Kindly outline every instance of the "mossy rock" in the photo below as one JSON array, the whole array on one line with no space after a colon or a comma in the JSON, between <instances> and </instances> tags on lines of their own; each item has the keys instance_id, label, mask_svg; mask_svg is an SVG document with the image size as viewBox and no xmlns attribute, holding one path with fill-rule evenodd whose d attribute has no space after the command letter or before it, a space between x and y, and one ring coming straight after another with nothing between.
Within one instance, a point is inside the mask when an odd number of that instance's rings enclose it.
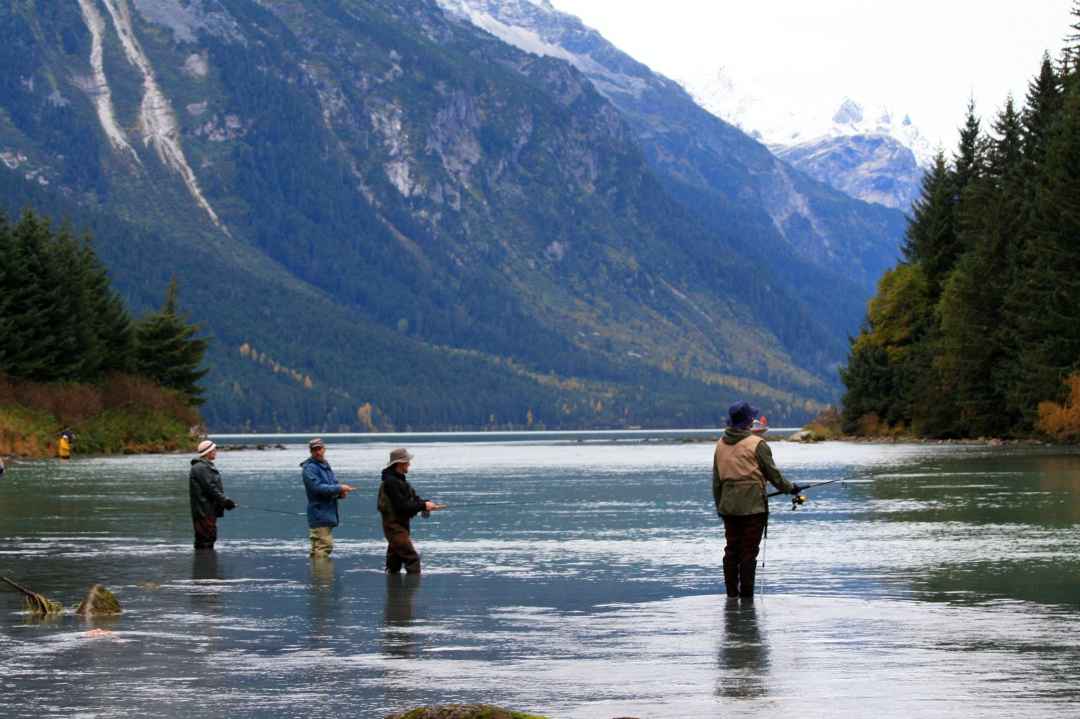
<instances>
[{"instance_id":1,"label":"mossy rock","mask_svg":"<svg viewBox=\"0 0 1080 719\"><path fill-rule=\"evenodd\" d=\"M105 616L116 615L122 612L121 607L114 594L102 585L96 584L91 587L86 596L76 610L76 614L83 616Z\"/></svg>"},{"instance_id":2,"label":"mossy rock","mask_svg":"<svg viewBox=\"0 0 1080 719\"><path fill-rule=\"evenodd\" d=\"M390 715L385 719L546 719L541 716L501 708L489 705L473 704L471 705L448 705L429 707L423 707L399 714Z\"/></svg>"}]
</instances>

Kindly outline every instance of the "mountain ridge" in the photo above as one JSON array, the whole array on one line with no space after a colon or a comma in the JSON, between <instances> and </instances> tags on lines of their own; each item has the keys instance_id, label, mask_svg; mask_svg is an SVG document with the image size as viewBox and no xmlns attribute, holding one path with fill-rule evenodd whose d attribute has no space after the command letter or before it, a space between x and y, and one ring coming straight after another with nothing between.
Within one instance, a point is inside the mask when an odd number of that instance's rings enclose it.
<instances>
[{"instance_id":1,"label":"mountain ridge","mask_svg":"<svg viewBox=\"0 0 1080 719\"><path fill-rule=\"evenodd\" d=\"M212 339L207 417L224 428L358 428L363 406L396 428L518 426L529 416L545 426L622 426L720 422L725 399L748 393L778 417L802 416L836 396L832 369L840 342L779 277L672 197L669 180L656 177L626 116L566 62L527 55L454 20L428 2L271 1L82 0L82 4L0 13L0 26L15 40L0 55L14 70L0 85L0 156L15 157L8 211L25 195L95 227L100 252L135 307L150 307L172 273ZM107 88L115 120L139 161L114 144L98 110ZM183 171L169 163L169 139L179 148L213 214L202 208ZM95 35L83 7L96 9L107 26ZM139 121L154 108L175 124ZM81 80L96 77L97 55L106 84ZM314 392L294 380L313 377Z\"/></svg>"}]
</instances>

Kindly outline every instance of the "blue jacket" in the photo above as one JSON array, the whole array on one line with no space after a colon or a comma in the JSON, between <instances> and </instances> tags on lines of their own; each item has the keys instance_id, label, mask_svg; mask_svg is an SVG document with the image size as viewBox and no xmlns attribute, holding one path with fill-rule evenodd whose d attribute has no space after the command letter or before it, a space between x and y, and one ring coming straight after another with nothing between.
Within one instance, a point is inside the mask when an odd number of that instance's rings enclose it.
<instances>
[{"instance_id":1,"label":"blue jacket","mask_svg":"<svg viewBox=\"0 0 1080 719\"><path fill-rule=\"evenodd\" d=\"M329 464L310 458L301 463L303 481L308 501L307 514L309 527L335 527L339 524L338 499L341 495L341 488Z\"/></svg>"}]
</instances>

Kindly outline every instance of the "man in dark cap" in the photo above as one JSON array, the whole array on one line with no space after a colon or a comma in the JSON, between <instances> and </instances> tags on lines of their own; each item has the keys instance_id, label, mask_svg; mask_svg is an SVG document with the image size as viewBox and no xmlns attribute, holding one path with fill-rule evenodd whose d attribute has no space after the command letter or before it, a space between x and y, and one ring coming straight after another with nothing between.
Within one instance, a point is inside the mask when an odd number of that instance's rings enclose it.
<instances>
[{"instance_id":1,"label":"man in dark cap","mask_svg":"<svg viewBox=\"0 0 1080 719\"><path fill-rule=\"evenodd\" d=\"M325 458L326 446L322 439L316 438L309 441L310 457L301 463L303 481L308 502L307 513L311 546L310 557L317 559L324 559L329 557L333 549L332 529L339 525L338 500L343 499L353 490L352 486L338 482L332 469Z\"/></svg>"},{"instance_id":2,"label":"man in dark cap","mask_svg":"<svg viewBox=\"0 0 1080 719\"><path fill-rule=\"evenodd\" d=\"M420 556L411 541L410 521L417 513L427 517L431 512L441 510L446 506L420 498L406 478L413 455L403 448L392 450L389 461L383 470L378 496L377 508L381 515L384 535L388 543L386 558L386 571L391 574L398 574L403 566L408 574L421 574Z\"/></svg>"},{"instance_id":3,"label":"man in dark cap","mask_svg":"<svg viewBox=\"0 0 1080 719\"><path fill-rule=\"evenodd\" d=\"M775 465L770 448L761 435L752 432L754 420L758 417L758 411L746 402L739 402L729 408L729 426L715 447L713 469L713 494L717 512L724 523L726 542L723 564L727 596L749 598L753 596L757 556L768 518L767 482L786 493L798 494L801 488L785 479Z\"/></svg>"},{"instance_id":4,"label":"man in dark cap","mask_svg":"<svg viewBox=\"0 0 1080 719\"><path fill-rule=\"evenodd\" d=\"M199 550L213 550L217 535L217 519L223 516L225 511L234 509L237 505L224 494L220 473L214 465L217 453L217 446L212 440L204 440L198 445L196 458L191 460L191 466L189 474L189 497L194 530L194 549Z\"/></svg>"}]
</instances>

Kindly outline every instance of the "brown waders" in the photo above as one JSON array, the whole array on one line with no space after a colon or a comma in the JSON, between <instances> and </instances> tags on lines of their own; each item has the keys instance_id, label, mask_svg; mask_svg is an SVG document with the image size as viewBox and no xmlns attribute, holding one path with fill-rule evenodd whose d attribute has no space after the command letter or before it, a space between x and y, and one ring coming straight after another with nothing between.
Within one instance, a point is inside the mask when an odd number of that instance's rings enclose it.
<instances>
[{"instance_id":1,"label":"brown waders","mask_svg":"<svg viewBox=\"0 0 1080 719\"><path fill-rule=\"evenodd\" d=\"M384 535L388 543L386 554L386 572L393 574L399 573L403 566L408 574L421 574L421 564L420 557L411 540L409 524L400 522L395 519L384 518L383 523Z\"/></svg>"},{"instance_id":2,"label":"brown waders","mask_svg":"<svg viewBox=\"0 0 1080 719\"><path fill-rule=\"evenodd\" d=\"M747 515L723 515L726 543L723 563L726 592L728 597L752 597L754 593L754 585L759 548L767 523L768 513Z\"/></svg>"},{"instance_id":3,"label":"brown waders","mask_svg":"<svg viewBox=\"0 0 1080 719\"><path fill-rule=\"evenodd\" d=\"M217 529L216 525L217 519L215 516L208 516L193 520L194 534L194 549L213 549L217 538Z\"/></svg>"}]
</instances>

